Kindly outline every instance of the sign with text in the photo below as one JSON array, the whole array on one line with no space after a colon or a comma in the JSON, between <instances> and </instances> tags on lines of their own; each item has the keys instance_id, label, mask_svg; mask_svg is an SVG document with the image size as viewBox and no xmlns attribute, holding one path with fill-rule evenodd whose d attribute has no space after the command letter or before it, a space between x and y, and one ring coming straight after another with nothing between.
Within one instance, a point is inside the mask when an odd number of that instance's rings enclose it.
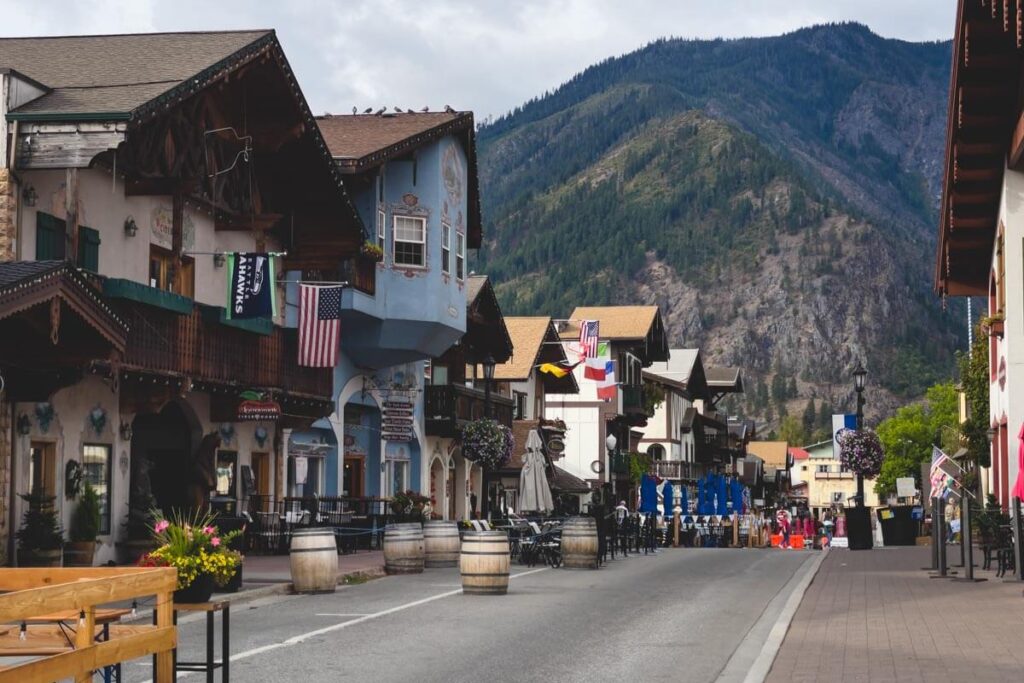
<instances>
[{"instance_id":1,"label":"sign with text","mask_svg":"<svg viewBox=\"0 0 1024 683\"><path fill-rule=\"evenodd\" d=\"M901 477L896 479L897 496L906 498L916 496L917 492L914 477Z\"/></svg>"}]
</instances>

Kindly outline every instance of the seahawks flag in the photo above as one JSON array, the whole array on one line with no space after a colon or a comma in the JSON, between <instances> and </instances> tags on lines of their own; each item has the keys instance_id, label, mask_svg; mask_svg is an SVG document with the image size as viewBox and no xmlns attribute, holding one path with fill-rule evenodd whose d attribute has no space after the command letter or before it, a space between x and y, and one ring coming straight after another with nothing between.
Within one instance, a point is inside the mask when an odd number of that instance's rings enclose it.
<instances>
[{"instance_id":1,"label":"seahawks flag","mask_svg":"<svg viewBox=\"0 0 1024 683\"><path fill-rule=\"evenodd\" d=\"M266 253L232 253L227 255L228 279L228 304L226 314L227 319L257 318L276 315L275 276L272 256Z\"/></svg>"}]
</instances>

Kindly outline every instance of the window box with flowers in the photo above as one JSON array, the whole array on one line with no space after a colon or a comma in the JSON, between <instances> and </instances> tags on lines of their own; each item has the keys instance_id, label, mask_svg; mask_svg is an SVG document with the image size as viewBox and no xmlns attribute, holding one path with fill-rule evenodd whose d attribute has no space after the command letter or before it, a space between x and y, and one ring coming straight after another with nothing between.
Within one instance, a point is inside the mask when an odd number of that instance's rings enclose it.
<instances>
[{"instance_id":1,"label":"window box with flowers","mask_svg":"<svg viewBox=\"0 0 1024 683\"><path fill-rule=\"evenodd\" d=\"M375 263L383 261L384 254L383 249L378 245L367 240L360 248L360 256L361 258Z\"/></svg>"},{"instance_id":2,"label":"window box with flowers","mask_svg":"<svg viewBox=\"0 0 1024 683\"><path fill-rule=\"evenodd\" d=\"M986 316L982 317L979 324L981 329L984 334L1002 339L1004 334L1004 327L1005 321L1003 313L997 313L991 316Z\"/></svg>"},{"instance_id":3,"label":"window box with flowers","mask_svg":"<svg viewBox=\"0 0 1024 683\"><path fill-rule=\"evenodd\" d=\"M242 532L237 530L222 535L214 524L214 515L199 513L189 516L174 515L171 520L165 519L158 513L154 513L153 538L159 546L138 561L139 566L173 566L178 572L178 589L175 593L174 601L184 603L208 602L215 586L226 586L241 567L242 555L228 547L231 541Z\"/></svg>"}]
</instances>

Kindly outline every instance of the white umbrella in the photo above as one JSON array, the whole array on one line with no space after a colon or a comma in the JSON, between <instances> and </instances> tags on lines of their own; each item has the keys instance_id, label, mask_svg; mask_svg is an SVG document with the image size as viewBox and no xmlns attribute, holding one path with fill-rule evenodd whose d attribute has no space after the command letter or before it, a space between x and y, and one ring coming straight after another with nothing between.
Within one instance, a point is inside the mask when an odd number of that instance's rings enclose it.
<instances>
[{"instance_id":1,"label":"white umbrella","mask_svg":"<svg viewBox=\"0 0 1024 683\"><path fill-rule=\"evenodd\" d=\"M553 501L545 470L545 458L541 452L542 442L536 430L531 430L527 439L524 461L520 476L520 501L519 506L521 511L548 511L553 509Z\"/></svg>"}]
</instances>

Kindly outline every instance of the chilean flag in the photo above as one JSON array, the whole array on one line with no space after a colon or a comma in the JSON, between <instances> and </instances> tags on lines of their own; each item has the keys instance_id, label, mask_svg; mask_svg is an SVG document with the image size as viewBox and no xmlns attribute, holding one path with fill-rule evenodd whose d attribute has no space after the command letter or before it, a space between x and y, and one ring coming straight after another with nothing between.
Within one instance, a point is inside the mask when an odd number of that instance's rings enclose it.
<instances>
[{"instance_id":1,"label":"chilean flag","mask_svg":"<svg viewBox=\"0 0 1024 683\"><path fill-rule=\"evenodd\" d=\"M610 360L606 360L602 379L598 382L597 389L597 398L604 400L611 400L615 399L617 390L617 385L615 380L614 361Z\"/></svg>"},{"instance_id":2,"label":"chilean flag","mask_svg":"<svg viewBox=\"0 0 1024 683\"><path fill-rule=\"evenodd\" d=\"M606 368L609 362L607 358L597 357L592 357L588 356L585 362L584 377L596 381L603 381L606 376Z\"/></svg>"}]
</instances>

